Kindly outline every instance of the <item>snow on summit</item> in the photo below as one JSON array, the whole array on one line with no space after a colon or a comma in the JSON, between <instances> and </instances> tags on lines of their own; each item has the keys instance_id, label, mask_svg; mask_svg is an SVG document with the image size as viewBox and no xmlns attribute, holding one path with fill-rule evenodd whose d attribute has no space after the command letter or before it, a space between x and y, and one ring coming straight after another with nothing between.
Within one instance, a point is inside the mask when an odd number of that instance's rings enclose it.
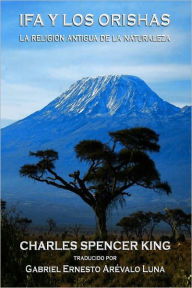
<instances>
[{"instance_id":1,"label":"snow on summit","mask_svg":"<svg viewBox=\"0 0 192 288\"><path fill-rule=\"evenodd\" d=\"M57 98L44 108L42 111L47 115L54 112L61 114L73 115L82 113L86 115L100 115L129 114L134 112L137 113L151 113L170 114L178 112L180 109L163 100L154 92L153 92L145 82L136 76L124 75L112 75L108 76L100 76L93 78L89 77L81 79L70 86L61 96Z\"/></svg>"},{"instance_id":2,"label":"snow on summit","mask_svg":"<svg viewBox=\"0 0 192 288\"><path fill-rule=\"evenodd\" d=\"M53 188L46 187L22 178L19 174L20 167L34 160L29 156L29 151L52 149L59 153L59 160L56 164L56 170L67 178L70 173L77 169L81 170L85 168L76 157L74 150L75 145L84 139L94 139L109 143L109 132L138 126L148 127L154 130L159 136L161 151L154 156L157 161L160 173L165 176L174 191L173 196L169 195L169 204L181 203L185 209L190 201L190 155L191 107L178 108L161 99L146 83L137 77L125 75L116 75L114 76L90 77L81 79L73 84L61 95L41 110L34 113L25 118L2 129L2 175L3 179L2 188L5 199L9 204L21 203L21 210L30 212L28 217L32 217L37 221L42 221L42 211L47 211L46 218L50 215L59 221L63 219L68 219L67 207L71 207L72 218L76 217L74 213L78 208L85 213L82 219L87 220L90 214L82 204L68 194L61 192L54 193ZM153 196L135 191L132 206L139 201L143 210L149 207L162 210L167 204L167 199L160 198L155 203ZM58 203L64 204L63 209L58 209ZM37 193L37 201L33 200ZM184 195L187 200L183 203Z\"/></svg>"}]
</instances>

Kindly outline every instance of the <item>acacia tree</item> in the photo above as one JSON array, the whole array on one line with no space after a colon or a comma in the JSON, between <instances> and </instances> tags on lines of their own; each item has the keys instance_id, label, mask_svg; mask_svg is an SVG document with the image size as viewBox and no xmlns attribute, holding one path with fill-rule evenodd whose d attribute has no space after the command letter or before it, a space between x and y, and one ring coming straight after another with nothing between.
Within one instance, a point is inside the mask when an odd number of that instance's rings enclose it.
<instances>
[{"instance_id":1,"label":"acacia tree","mask_svg":"<svg viewBox=\"0 0 192 288\"><path fill-rule=\"evenodd\" d=\"M154 213L150 211L146 213L146 217L147 217L149 221L147 227L146 231L148 235L148 239L151 240L153 240L154 239L153 234L155 228L163 219L162 214L160 212Z\"/></svg>"},{"instance_id":2,"label":"acacia tree","mask_svg":"<svg viewBox=\"0 0 192 288\"><path fill-rule=\"evenodd\" d=\"M73 179L69 181L65 178L57 174L54 163L58 158L58 153L53 150L30 152L30 155L40 159L36 164L28 164L21 167L20 172L21 176L26 176L37 181L52 185L58 188L72 192L77 195L93 209L97 217L100 236L102 239L107 237L106 219L108 207L115 202L124 200L126 196L131 196L128 189L135 185L161 192L160 191L170 194L171 190L167 182L161 182L159 174L153 161L146 152L159 152L160 147L158 143L158 136L153 130L142 127L127 129L109 133L111 144L107 144L97 140L83 140L75 146L76 157L87 163L88 168L85 174L81 175L79 169L68 175Z\"/></svg>"},{"instance_id":3,"label":"acacia tree","mask_svg":"<svg viewBox=\"0 0 192 288\"><path fill-rule=\"evenodd\" d=\"M186 214L185 220L183 224L183 225L185 229L183 230L187 232L189 237L191 236L191 221L192 217L191 214Z\"/></svg>"},{"instance_id":4,"label":"acacia tree","mask_svg":"<svg viewBox=\"0 0 192 288\"><path fill-rule=\"evenodd\" d=\"M129 238L135 234L136 220L135 218L130 216L131 217L123 217L117 224L118 227L119 225L122 229L122 233L123 231L128 239Z\"/></svg>"},{"instance_id":5,"label":"acacia tree","mask_svg":"<svg viewBox=\"0 0 192 288\"><path fill-rule=\"evenodd\" d=\"M182 230L182 226L185 226L185 228L187 223L188 228L189 230L189 216L181 209L177 208L173 209L165 208L165 214L162 214L162 218L164 222L165 222L171 227L172 233L172 240L175 242L179 237Z\"/></svg>"},{"instance_id":6,"label":"acacia tree","mask_svg":"<svg viewBox=\"0 0 192 288\"><path fill-rule=\"evenodd\" d=\"M146 230L145 229L148 224L149 224L150 220L150 219L147 214L142 211L138 211L134 213L133 213L128 217L123 217L117 225L122 227L127 236L128 237L134 234L139 240L141 240Z\"/></svg>"}]
</instances>

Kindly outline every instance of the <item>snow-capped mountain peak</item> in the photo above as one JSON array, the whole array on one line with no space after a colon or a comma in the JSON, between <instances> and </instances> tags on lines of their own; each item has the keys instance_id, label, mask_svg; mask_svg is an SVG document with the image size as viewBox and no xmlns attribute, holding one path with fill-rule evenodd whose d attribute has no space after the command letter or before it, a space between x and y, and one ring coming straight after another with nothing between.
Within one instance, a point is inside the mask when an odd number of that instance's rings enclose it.
<instances>
[{"instance_id":1,"label":"snow-capped mountain peak","mask_svg":"<svg viewBox=\"0 0 192 288\"><path fill-rule=\"evenodd\" d=\"M66 115L82 114L91 115L106 115L139 113L151 113L170 114L180 111L180 109L161 99L156 93L152 91L146 83L138 77L129 75L111 75L107 76L99 76L94 78L90 77L84 78L71 85L61 96L57 98L41 111L47 115L53 112Z\"/></svg>"}]
</instances>

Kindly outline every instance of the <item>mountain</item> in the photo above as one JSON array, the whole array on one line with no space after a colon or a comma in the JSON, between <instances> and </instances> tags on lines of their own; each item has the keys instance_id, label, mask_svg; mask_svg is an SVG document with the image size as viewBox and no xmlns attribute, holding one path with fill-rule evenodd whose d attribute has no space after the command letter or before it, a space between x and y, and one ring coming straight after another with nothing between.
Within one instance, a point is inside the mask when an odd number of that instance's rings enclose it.
<instances>
[{"instance_id":1,"label":"mountain","mask_svg":"<svg viewBox=\"0 0 192 288\"><path fill-rule=\"evenodd\" d=\"M9 119L1 119L1 128L3 128L10 125L16 121Z\"/></svg>"},{"instance_id":2,"label":"mountain","mask_svg":"<svg viewBox=\"0 0 192 288\"><path fill-rule=\"evenodd\" d=\"M28 157L29 151L35 151L41 149L53 149L59 152L59 159L56 169L67 178L69 173L80 167L81 171L85 171L86 167L75 158L73 147L82 139L100 139L108 142L108 132L136 126L146 126L155 130L160 136L161 152L156 155L152 155L161 174L163 179L168 180L172 187L173 193L170 197L158 195L151 191L143 193L143 189L135 189L122 213L129 213L136 209L161 209L166 206L182 206L185 210L189 209L190 187L190 143L191 107L185 107L181 109L163 100L142 80L135 76L123 75L93 77L84 78L74 83L61 95L41 110L7 127L2 130L2 197L9 203L18 203L19 208L26 214L37 222L45 221L46 217L53 217L60 223L75 222L92 223L93 215L89 208L76 196L71 193L48 187L20 177L19 170L22 165L34 161ZM121 216L114 215L113 220Z\"/></svg>"},{"instance_id":3,"label":"mountain","mask_svg":"<svg viewBox=\"0 0 192 288\"><path fill-rule=\"evenodd\" d=\"M111 76L91 78L83 78L72 85L69 89L43 109L41 115L45 117L54 117L57 113L68 116L71 115L84 114L88 116L115 115L121 114L140 113L162 114L166 115L178 112L180 109L164 101L146 85L144 81L134 76L117 75L115 76Z\"/></svg>"}]
</instances>

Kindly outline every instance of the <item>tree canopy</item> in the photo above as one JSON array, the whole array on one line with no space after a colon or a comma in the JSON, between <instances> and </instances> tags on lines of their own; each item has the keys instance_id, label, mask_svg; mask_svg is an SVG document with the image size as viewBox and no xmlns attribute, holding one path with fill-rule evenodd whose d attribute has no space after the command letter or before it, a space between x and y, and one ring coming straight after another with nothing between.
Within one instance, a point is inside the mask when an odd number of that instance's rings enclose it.
<instances>
[{"instance_id":1,"label":"tree canopy","mask_svg":"<svg viewBox=\"0 0 192 288\"><path fill-rule=\"evenodd\" d=\"M101 236L106 235L106 213L109 206L116 201L123 201L126 196L131 196L129 188L133 186L140 186L144 188L152 189L157 192L164 192L167 194L171 193L171 189L167 182L162 182L158 171L155 166L155 164L148 154L148 152L159 152L160 147L158 143L159 137L153 130L143 127L134 128L121 130L109 133L110 139L110 144L102 142L98 140L84 140L78 143L75 147L76 157L88 164L88 168L84 176L77 170L70 174L72 181L68 181L62 176L58 175L55 169L55 161L58 160L58 153L53 150L30 152L30 155L40 159L36 164L27 164L21 167L20 172L21 176L26 176L37 181L45 183L74 193L81 197L87 204L93 208L97 216Z\"/></svg>"}]
</instances>

